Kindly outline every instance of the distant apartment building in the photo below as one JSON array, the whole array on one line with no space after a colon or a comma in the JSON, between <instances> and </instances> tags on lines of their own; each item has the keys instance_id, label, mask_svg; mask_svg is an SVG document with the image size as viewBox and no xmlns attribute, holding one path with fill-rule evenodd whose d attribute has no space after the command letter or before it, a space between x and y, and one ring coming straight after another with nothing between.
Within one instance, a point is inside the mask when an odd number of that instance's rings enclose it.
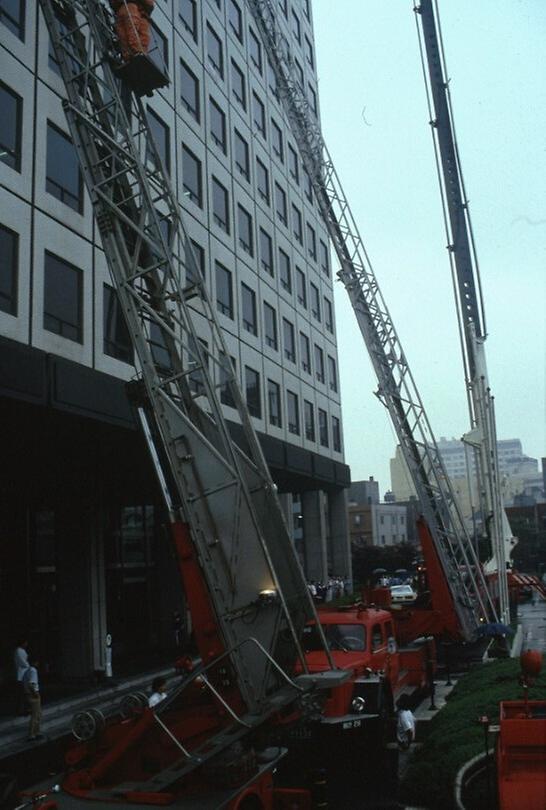
<instances>
[{"instance_id":1,"label":"distant apartment building","mask_svg":"<svg viewBox=\"0 0 546 810\"><path fill-rule=\"evenodd\" d=\"M407 510L405 505L385 503L372 503L370 504L350 504L348 509L349 517L349 533L353 547L374 546L386 547L408 542L408 533Z\"/></svg>"},{"instance_id":2,"label":"distant apartment building","mask_svg":"<svg viewBox=\"0 0 546 810\"><path fill-rule=\"evenodd\" d=\"M350 504L378 504L380 500L379 489L379 482L374 480L374 476L370 476L368 480L354 481L351 484L348 491L348 499Z\"/></svg>"}]
</instances>

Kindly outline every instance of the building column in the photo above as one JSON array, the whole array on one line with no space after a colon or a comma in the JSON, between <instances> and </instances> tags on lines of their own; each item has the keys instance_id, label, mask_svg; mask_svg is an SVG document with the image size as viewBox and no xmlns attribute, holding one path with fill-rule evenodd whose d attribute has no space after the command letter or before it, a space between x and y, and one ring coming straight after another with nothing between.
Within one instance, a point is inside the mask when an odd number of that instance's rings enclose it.
<instances>
[{"instance_id":1,"label":"building column","mask_svg":"<svg viewBox=\"0 0 546 810\"><path fill-rule=\"evenodd\" d=\"M335 576L341 576L349 581L349 590L352 591L352 570L351 549L348 524L347 493L346 488L328 493L330 547L331 573Z\"/></svg>"},{"instance_id":2,"label":"building column","mask_svg":"<svg viewBox=\"0 0 546 810\"><path fill-rule=\"evenodd\" d=\"M326 514L326 497L324 491L316 490L302 493L302 508L304 532L305 572L308 579L318 581L326 581L328 576L327 537Z\"/></svg>"}]
</instances>

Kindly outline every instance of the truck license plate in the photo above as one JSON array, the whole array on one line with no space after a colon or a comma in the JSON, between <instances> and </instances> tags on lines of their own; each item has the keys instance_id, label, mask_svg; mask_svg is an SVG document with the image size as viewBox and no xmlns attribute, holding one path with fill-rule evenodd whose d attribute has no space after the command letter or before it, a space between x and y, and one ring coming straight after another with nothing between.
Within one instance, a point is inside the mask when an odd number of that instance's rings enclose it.
<instances>
[{"instance_id":1,"label":"truck license plate","mask_svg":"<svg viewBox=\"0 0 546 810\"><path fill-rule=\"evenodd\" d=\"M342 726L343 730L361 727L362 721L360 720L353 720L351 721L344 721Z\"/></svg>"}]
</instances>

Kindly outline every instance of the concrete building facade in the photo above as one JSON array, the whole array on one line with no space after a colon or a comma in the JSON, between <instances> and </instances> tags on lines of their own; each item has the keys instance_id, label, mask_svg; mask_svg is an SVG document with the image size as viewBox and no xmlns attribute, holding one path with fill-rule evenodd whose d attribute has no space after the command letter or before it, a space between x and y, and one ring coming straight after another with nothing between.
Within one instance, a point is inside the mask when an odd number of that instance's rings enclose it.
<instances>
[{"instance_id":1,"label":"concrete building facade","mask_svg":"<svg viewBox=\"0 0 546 810\"><path fill-rule=\"evenodd\" d=\"M112 288L98 233L62 108L63 88L37 2L17 0L0 4L0 46L2 50L0 153L0 408L5 433L0 530L0 604L4 661L17 638L26 635L46 667L63 676L84 677L103 668L106 633L113 635L114 665L122 669L172 650L173 614L180 602L179 583L164 536L162 505L149 461L125 393L125 382L135 376L132 347ZM155 59L166 65L172 83L146 102L150 125L177 196L246 398L290 526L298 503L297 550L310 578L325 579L328 571L351 576L345 493L350 474L344 462L331 263L327 234L277 97L274 78L245 3L237 0L157 0L153 18ZM277 4L279 22L292 50L299 79L318 118L319 108L311 4L306 0ZM232 411L228 397L222 398L227 419Z\"/></svg>"}]
</instances>

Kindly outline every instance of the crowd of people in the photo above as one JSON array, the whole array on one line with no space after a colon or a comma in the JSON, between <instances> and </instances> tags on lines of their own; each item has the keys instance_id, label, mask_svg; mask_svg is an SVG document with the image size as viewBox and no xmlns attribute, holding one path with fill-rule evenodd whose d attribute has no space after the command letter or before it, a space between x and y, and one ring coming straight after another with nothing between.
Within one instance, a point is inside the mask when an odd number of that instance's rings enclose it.
<instances>
[{"instance_id":1,"label":"crowd of people","mask_svg":"<svg viewBox=\"0 0 546 810\"><path fill-rule=\"evenodd\" d=\"M350 593L350 583L347 577L330 575L326 581L319 581L311 580L308 584L309 591L315 603L324 603L339 600Z\"/></svg>"}]
</instances>

